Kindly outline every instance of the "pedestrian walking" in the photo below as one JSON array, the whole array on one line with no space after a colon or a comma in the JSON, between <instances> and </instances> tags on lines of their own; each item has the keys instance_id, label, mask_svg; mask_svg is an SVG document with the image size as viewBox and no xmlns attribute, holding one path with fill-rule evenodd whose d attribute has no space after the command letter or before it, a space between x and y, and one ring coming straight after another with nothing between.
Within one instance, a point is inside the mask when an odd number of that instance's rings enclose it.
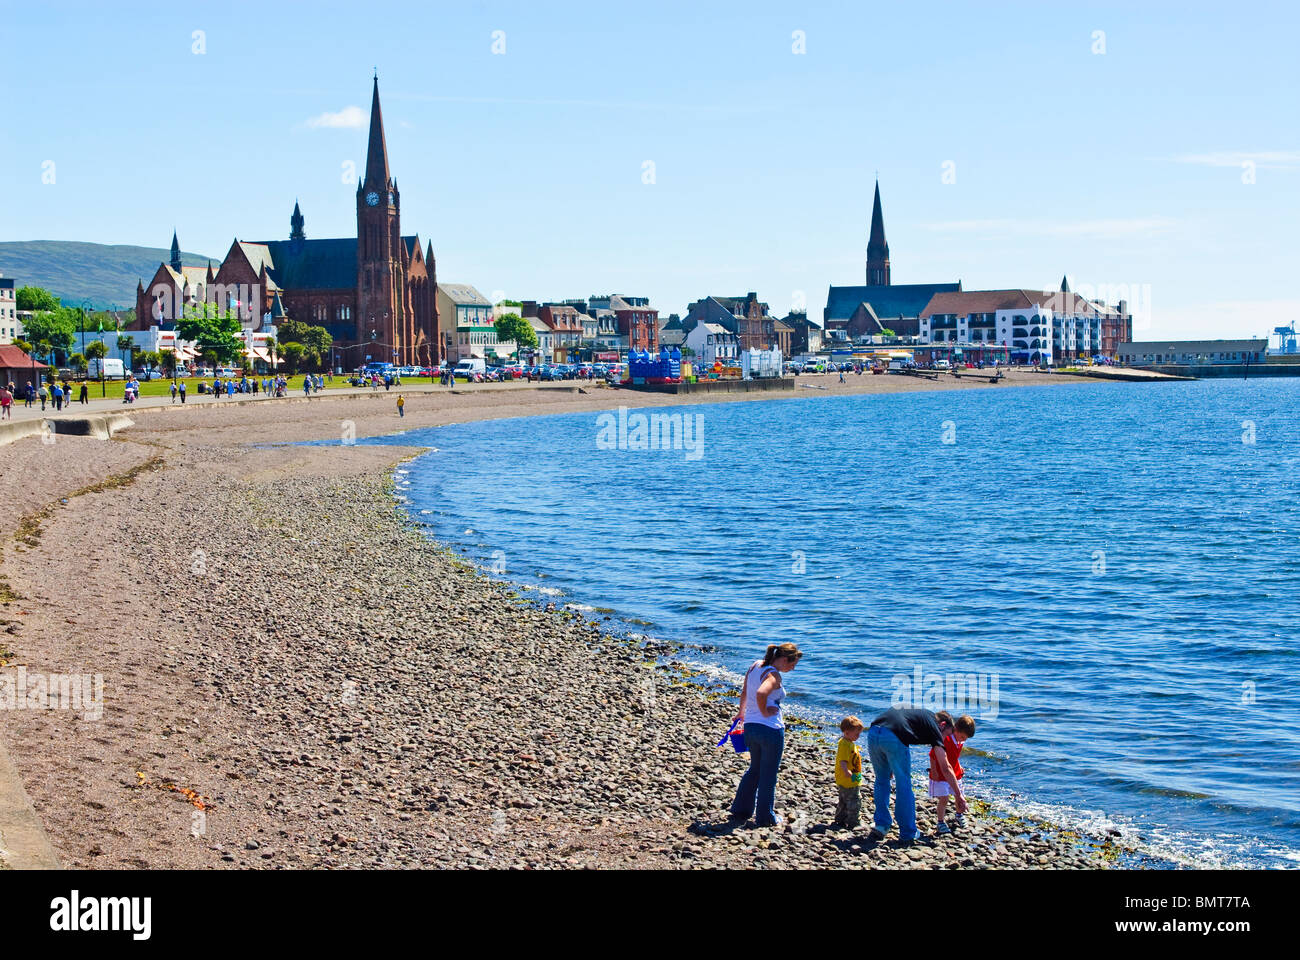
<instances>
[{"instance_id":1,"label":"pedestrian walking","mask_svg":"<svg viewBox=\"0 0 1300 960\"><path fill-rule=\"evenodd\" d=\"M397 401L397 406L399 417L404 417L404 411L405 401L403 396L399 394Z\"/></svg>"}]
</instances>

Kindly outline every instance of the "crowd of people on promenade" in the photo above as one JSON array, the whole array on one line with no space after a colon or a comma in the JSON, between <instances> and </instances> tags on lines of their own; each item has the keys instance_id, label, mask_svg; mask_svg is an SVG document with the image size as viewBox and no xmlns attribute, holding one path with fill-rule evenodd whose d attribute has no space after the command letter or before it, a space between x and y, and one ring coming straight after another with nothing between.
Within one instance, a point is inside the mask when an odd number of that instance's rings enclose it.
<instances>
[{"instance_id":1,"label":"crowd of people on promenade","mask_svg":"<svg viewBox=\"0 0 1300 960\"><path fill-rule=\"evenodd\" d=\"M56 380L47 385L43 380L36 386L30 381L20 390L15 382L11 381L6 384L0 384L0 419L12 419L12 406L21 397L25 408L31 408L39 401L41 411L45 411L48 403L51 409L58 411L71 407L74 400L74 386L65 378L61 383ZM80 384L75 401L84 405L89 403L88 386L84 381Z\"/></svg>"},{"instance_id":2,"label":"crowd of people on promenade","mask_svg":"<svg viewBox=\"0 0 1300 960\"><path fill-rule=\"evenodd\" d=\"M889 804L893 783L900 842L909 843L917 839L916 802L911 777L911 747L929 746L929 796L936 800L937 835L945 834L962 825L968 802L961 786L963 774L959 759L964 743L976 733L974 719L964 715L954 719L948 712L896 707L879 714L867 728L855 715L843 718L836 752L834 776L838 795L834 827L855 830L861 819L862 756L857 741L866 728L868 754L874 777L874 816L869 839L882 842L892 827ZM785 739L782 705L785 695L782 675L794 669L803 655L794 643L770 644L763 658L754 662L746 673L733 728L743 734L743 743L750 755L750 764L741 780L730 808L731 819L742 823L753 818L759 827L776 826L775 795ZM957 814L951 827L946 818L950 800Z\"/></svg>"},{"instance_id":3,"label":"crowd of people on promenade","mask_svg":"<svg viewBox=\"0 0 1300 960\"><path fill-rule=\"evenodd\" d=\"M231 399L238 395L274 397L286 397L292 389L289 378L283 375L268 377L245 377L216 377L210 382L200 381L197 392L221 399ZM318 374L303 374L302 387L305 396L324 390L326 379ZM173 379L169 390L173 402L185 403L187 390L185 381Z\"/></svg>"}]
</instances>

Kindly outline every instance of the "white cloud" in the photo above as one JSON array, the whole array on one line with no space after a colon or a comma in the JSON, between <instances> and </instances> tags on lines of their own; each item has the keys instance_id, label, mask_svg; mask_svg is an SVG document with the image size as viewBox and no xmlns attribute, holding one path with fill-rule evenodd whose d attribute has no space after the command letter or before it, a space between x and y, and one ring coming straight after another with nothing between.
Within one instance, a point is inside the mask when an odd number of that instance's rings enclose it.
<instances>
[{"instance_id":1,"label":"white cloud","mask_svg":"<svg viewBox=\"0 0 1300 960\"><path fill-rule=\"evenodd\" d=\"M363 128L366 123L366 114L359 106L348 106L335 113L326 112L307 120L307 126L321 128Z\"/></svg>"},{"instance_id":2,"label":"white cloud","mask_svg":"<svg viewBox=\"0 0 1300 960\"><path fill-rule=\"evenodd\" d=\"M1239 168L1246 163L1253 163L1257 168L1272 169L1291 169L1300 167L1300 151L1219 151L1201 154L1189 154L1174 158L1175 162L1215 167Z\"/></svg>"},{"instance_id":3,"label":"white cloud","mask_svg":"<svg viewBox=\"0 0 1300 960\"><path fill-rule=\"evenodd\" d=\"M1087 220L1015 219L995 219L952 221L925 225L929 231L945 233L975 233L993 236L1051 237L1076 237L1094 239L1115 239L1139 236L1149 236L1167 232L1179 222L1169 217L1154 216L1152 217Z\"/></svg>"}]
</instances>

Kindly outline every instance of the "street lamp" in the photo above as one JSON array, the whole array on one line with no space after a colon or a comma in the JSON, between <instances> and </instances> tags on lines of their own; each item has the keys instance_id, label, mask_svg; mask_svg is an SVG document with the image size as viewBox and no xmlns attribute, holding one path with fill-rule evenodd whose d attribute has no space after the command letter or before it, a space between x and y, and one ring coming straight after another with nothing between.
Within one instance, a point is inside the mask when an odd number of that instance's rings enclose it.
<instances>
[{"instance_id":1,"label":"street lamp","mask_svg":"<svg viewBox=\"0 0 1300 960\"><path fill-rule=\"evenodd\" d=\"M86 347L85 338L85 322L87 307L90 303L89 297L82 300L80 311L81 352L84 357Z\"/></svg>"}]
</instances>

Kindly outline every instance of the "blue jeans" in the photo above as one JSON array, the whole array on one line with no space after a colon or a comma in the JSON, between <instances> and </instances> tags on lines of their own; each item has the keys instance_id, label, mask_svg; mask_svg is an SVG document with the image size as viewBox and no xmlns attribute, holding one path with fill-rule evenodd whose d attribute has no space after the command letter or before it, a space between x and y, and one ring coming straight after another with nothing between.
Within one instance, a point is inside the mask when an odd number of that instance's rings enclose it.
<instances>
[{"instance_id":1,"label":"blue jeans","mask_svg":"<svg viewBox=\"0 0 1300 960\"><path fill-rule=\"evenodd\" d=\"M868 729L867 742L868 753L874 776L874 826L882 833L887 833L891 826L889 807L891 777L895 783L896 799L895 812L899 823L900 839L910 842L917 834L915 800L910 774L910 750L893 732L882 726L873 726Z\"/></svg>"},{"instance_id":2,"label":"blue jeans","mask_svg":"<svg viewBox=\"0 0 1300 960\"><path fill-rule=\"evenodd\" d=\"M774 807L776 782L784 745L784 731L756 723L744 725L745 744L750 754L751 762L740 783L731 807L731 814L741 819L747 819L757 811L756 820L759 826L773 826L776 822Z\"/></svg>"}]
</instances>

